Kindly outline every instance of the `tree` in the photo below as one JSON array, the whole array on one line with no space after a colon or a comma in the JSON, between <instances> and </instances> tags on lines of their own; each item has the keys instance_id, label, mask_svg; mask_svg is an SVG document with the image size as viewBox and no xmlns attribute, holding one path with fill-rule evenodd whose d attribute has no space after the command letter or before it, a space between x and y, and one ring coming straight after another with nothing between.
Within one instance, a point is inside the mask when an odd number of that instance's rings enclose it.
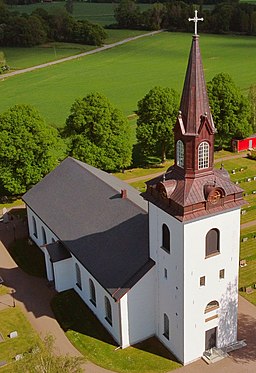
<instances>
[{"instance_id":1,"label":"tree","mask_svg":"<svg viewBox=\"0 0 256 373\"><path fill-rule=\"evenodd\" d=\"M132 149L131 140L131 134L129 124L124 115L110 103L108 99L103 95L97 92L89 94L82 99L76 100L71 108L71 113L66 121L66 126L64 130L64 134L69 140L70 153L71 155L96 167L109 171L119 170L129 166L131 162Z\"/></svg>"},{"instance_id":2,"label":"tree","mask_svg":"<svg viewBox=\"0 0 256 373\"><path fill-rule=\"evenodd\" d=\"M0 183L3 188L10 193L15 195L23 193L30 187L35 184L58 164L58 161L64 157L64 143L58 136L57 130L47 126L45 122L36 109L28 105L16 105L0 115Z\"/></svg>"},{"instance_id":3,"label":"tree","mask_svg":"<svg viewBox=\"0 0 256 373\"><path fill-rule=\"evenodd\" d=\"M7 66L4 52L0 51L0 74L5 71L9 69L9 66Z\"/></svg>"},{"instance_id":4,"label":"tree","mask_svg":"<svg viewBox=\"0 0 256 373\"><path fill-rule=\"evenodd\" d=\"M178 111L178 95L176 91L172 89L159 87L155 87L149 91L143 99L138 102L138 108L137 113L139 117L137 121L137 129L136 133L138 142L145 157L146 156L153 155L161 157L163 163L166 159L166 155L168 152L173 150L173 126L176 120Z\"/></svg>"},{"instance_id":5,"label":"tree","mask_svg":"<svg viewBox=\"0 0 256 373\"><path fill-rule=\"evenodd\" d=\"M128 28L135 28L139 25L140 17L140 9L138 5L136 4L134 0L121 0L119 4L117 6L114 12L114 15L119 27Z\"/></svg>"},{"instance_id":6,"label":"tree","mask_svg":"<svg viewBox=\"0 0 256 373\"><path fill-rule=\"evenodd\" d=\"M67 373L83 373L82 365L85 361L83 357L73 357L68 355L64 355L59 356L54 353L54 339L52 336L48 335L40 346L36 346L30 351L24 354L23 358L16 362L15 369L16 373L43 373L41 372L50 373L64 372Z\"/></svg>"},{"instance_id":7,"label":"tree","mask_svg":"<svg viewBox=\"0 0 256 373\"><path fill-rule=\"evenodd\" d=\"M249 89L248 98L250 103L251 109L251 119L252 127L254 134L256 131L256 84L252 84Z\"/></svg>"},{"instance_id":8,"label":"tree","mask_svg":"<svg viewBox=\"0 0 256 373\"><path fill-rule=\"evenodd\" d=\"M250 108L248 99L244 96L242 94L229 75L224 73L217 74L207 85L209 100L215 125L217 129L217 133L215 137L215 143L220 149L224 146L230 147L231 138L243 138L248 136L253 131L249 122L250 118Z\"/></svg>"},{"instance_id":9,"label":"tree","mask_svg":"<svg viewBox=\"0 0 256 373\"><path fill-rule=\"evenodd\" d=\"M4 66L6 65L6 61L5 57L4 52L0 51L0 69Z\"/></svg>"},{"instance_id":10,"label":"tree","mask_svg":"<svg viewBox=\"0 0 256 373\"><path fill-rule=\"evenodd\" d=\"M91 45L98 45L98 46L102 45L107 36L107 34L103 27L99 25L90 23L86 20L81 20L83 21L76 21L73 28L72 33L71 39L73 42L86 44Z\"/></svg>"},{"instance_id":11,"label":"tree","mask_svg":"<svg viewBox=\"0 0 256 373\"><path fill-rule=\"evenodd\" d=\"M66 9L68 13L72 14L73 12L73 0L66 0L65 9Z\"/></svg>"},{"instance_id":12,"label":"tree","mask_svg":"<svg viewBox=\"0 0 256 373\"><path fill-rule=\"evenodd\" d=\"M164 17L165 17L166 10L166 6L164 4L160 3L155 3L151 8L144 12L143 11L142 18L145 23L145 27L151 30L157 30L161 29Z\"/></svg>"},{"instance_id":13,"label":"tree","mask_svg":"<svg viewBox=\"0 0 256 373\"><path fill-rule=\"evenodd\" d=\"M19 46L28 47L36 45L45 42L47 36L41 21L38 17L32 15L28 17L26 16L18 16L10 17L7 23L3 27L3 36L0 40L0 44L7 46Z\"/></svg>"}]
</instances>

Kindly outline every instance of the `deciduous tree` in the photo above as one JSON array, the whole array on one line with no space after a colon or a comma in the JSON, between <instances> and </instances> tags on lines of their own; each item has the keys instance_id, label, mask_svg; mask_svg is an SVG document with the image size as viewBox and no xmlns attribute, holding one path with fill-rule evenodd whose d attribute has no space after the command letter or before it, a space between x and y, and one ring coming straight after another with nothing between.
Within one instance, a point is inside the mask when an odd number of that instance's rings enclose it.
<instances>
[{"instance_id":1,"label":"deciduous tree","mask_svg":"<svg viewBox=\"0 0 256 373\"><path fill-rule=\"evenodd\" d=\"M92 165L107 171L119 170L128 167L131 162L132 149L129 123L123 114L116 108L115 108L105 96L97 92L89 94L83 98L75 101L71 108L71 113L67 119L64 131L64 135L69 138L70 154L75 157Z\"/></svg>"},{"instance_id":2,"label":"deciduous tree","mask_svg":"<svg viewBox=\"0 0 256 373\"><path fill-rule=\"evenodd\" d=\"M250 107L248 99L244 96L228 74L220 73L215 76L207 85L210 104L215 125L217 129L217 133L215 137L215 143L220 149L224 146L229 147L232 138L243 138L247 136L252 132L252 128L250 124Z\"/></svg>"},{"instance_id":3,"label":"deciduous tree","mask_svg":"<svg viewBox=\"0 0 256 373\"><path fill-rule=\"evenodd\" d=\"M256 131L256 84L252 84L249 89L248 98L250 103L251 109L251 122L254 134Z\"/></svg>"},{"instance_id":4,"label":"deciduous tree","mask_svg":"<svg viewBox=\"0 0 256 373\"><path fill-rule=\"evenodd\" d=\"M173 126L177 117L178 109L178 95L176 91L172 89L160 87L155 87L147 93L143 99L138 102L138 108L137 113L139 117L137 121L137 139L144 155L147 156L152 155L161 157L163 163L166 159L166 154L173 150Z\"/></svg>"},{"instance_id":5,"label":"deciduous tree","mask_svg":"<svg viewBox=\"0 0 256 373\"><path fill-rule=\"evenodd\" d=\"M121 0L114 12L115 18L119 26L119 27L128 28L136 28L140 23L140 9L138 5L136 4L134 0Z\"/></svg>"},{"instance_id":6,"label":"deciduous tree","mask_svg":"<svg viewBox=\"0 0 256 373\"><path fill-rule=\"evenodd\" d=\"M35 184L58 164L58 161L64 157L64 146L63 142L58 136L57 130L47 125L37 110L29 105L16 105L0 115L0 183L3 188L10 193L15 195L23 193L30 187Z\"/></svg>"}]
</instances>

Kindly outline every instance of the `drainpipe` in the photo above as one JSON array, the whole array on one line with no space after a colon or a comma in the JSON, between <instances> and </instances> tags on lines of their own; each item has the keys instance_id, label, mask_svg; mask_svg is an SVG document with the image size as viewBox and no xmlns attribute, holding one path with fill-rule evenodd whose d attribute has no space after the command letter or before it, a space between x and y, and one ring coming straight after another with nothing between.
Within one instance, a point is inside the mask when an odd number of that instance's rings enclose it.
<instances>
[{"instance_id":1,"label":"drainpipe","mask_svg":"<svg viewBox=\"0 0 256 373\"><path fill-rule=\"evenodd\" d=\"M119 305L119 322L120 338L120 346L117 348L115 349L122 348L123 344L123 338L122 327L121 312L121 299L118 301Z\"/></svg>"}]
</instances>

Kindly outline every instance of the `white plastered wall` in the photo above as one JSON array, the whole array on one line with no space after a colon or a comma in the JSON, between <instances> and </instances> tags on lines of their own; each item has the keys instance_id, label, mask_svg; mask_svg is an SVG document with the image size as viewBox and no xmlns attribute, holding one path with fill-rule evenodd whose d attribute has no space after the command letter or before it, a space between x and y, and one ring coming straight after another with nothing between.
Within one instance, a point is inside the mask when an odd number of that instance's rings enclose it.
<instances>
[{"instance_id":1,"label":"white plastered wall","mask_svg":"<svg viewBox=\"0 0 256 373\"><path fill-rule=\"evenodd\" d=\"M120 299L120 311L122 334L122 347L124 348L148 338L155 334L155 289L156 285L155 276L155 267L153 267L137 284L132 287L132 289Z\"/></svg>"},{"instance_id":2,"label":"white plastered wall","mask_svg":"<svg viewBox=\"0 0 256 373\"><path fill-rule=\"evenodd\" d=\"M217 327L217 347L221 347L235 341L237 336L238 269L240 225L240 208L187 223L182 223L149 202L150 257L156 261L156 276L157 280L156 303L156 334L166 347L170 349L177 358L184 364L191 362L201 357L205 349L205 331ZM208 231L214 228L220 229L220 254L209 258L205 258L205 238ZM170 232L170 254L161 248L162 242L162 224L168 225ZM205 308L208 303L215 300L219 302L220 308L205 314ZM169 340L163 335L164 321L164 312L168 316L170 325L169 332ZM206 285L200 288L200 279L204 275L206 279ZM219 273L221 269L225 269L225 279L219 279ZM219 316L206 322L205 319L218 315ZM167 278L163 275L166 268Z\"/></svg>"},{"instance_id":3,"label":"white plastered wall","mask_svg":"<svg viewBox=\"0 0 256 373\"><path fill-rule=\"evenodd\" d=\"M54 272L55 288L58 292L64 291L73 288L74 280L73 262L72 258L70 258L57 262L53 263Z\"/></svg>"},{"instance_id":4,"label":"white plastered wall","mask_svg":"<svg viewBox=\"0 0 256 373\"><path fill-rule=\"evenodd\" d=\"M58 238L41 220L29 207L27 207L28 225L29 231L29 235L34 242L41 248L43 244L43 240L42 227L44 228L46 235L46 237L47 243L51 243L58 240ZM34 229L33 224L32 217L34 217L36 222L37 230L37 238L34 234Z\"/></svg>"},{"instance_id":5,"label":"white plastered wall","mask_svg":"<svg viewBox=\"0 0 256 373\"><path fill-rule=\"evenodd\" d=\"M150 243L150 255L152 259L156 261L156 297L155 306L156 322L155 326L156 334L162 343L182 362L184 358L184 294L184 279L183 234L183 224L179 222L168 214L150 203L149 204L149 221ZM162 227L163 223L167 225L170 231L170 254L161 248L162 244ZM169 317L169 340L163 335L164 331L164 313ZM165 276L165 268L167 271L167 279Z\"/></svg>"},{"instance_id":6,"label":"white plastered wall","mask_svg":"<svg viewBox=\"0 0 256 373\"><path fill-rule=\"evenodd\" d=\"M185 280L184 307L185 312L184 323L184 339L185 343L184 360L185 364L194 360L201 356L205 349L205 331L217 327L217 347L222 347L237 340L237 333L238 280L239 245L240 229L240 209L227 211L220 214L201 219L184 225L184 276ZM205 258L205 239L207 232L216 227L220 232L220 253L211 257ZM219 302L220 306L219 310L214 310L205 314L205 308L208 303L215 300ZM225 272L224 280L219 278L219 271L223 269ZM205 286L200 286L200 277L205 276ZM208 321L204 321L216 315L219 316Z\"/></svg>"},{"instance_id":7,"label":"white plastered wall","mask_svg":"<svg viewBox=\"0 0 256 373\"><path fill-rule=\"evenodd\" d=\"M76 278L74 277L72 286L100 321L113 337L120 346L121 341L120 338L120 326L119 309L119 305L110 295L90 274L76 259L77 258L73 257L73 264L72 269L75 274L75 263L77 263L80 269L81 275L81 281L82 289L79 288L76 283ZM109 300L111 305L112 313L112 327L106 319L105 306L105 295ZM96 306L90 301L90 297L89 278L93 281L95 287L96 299Z\"/></svg>"},{"instance_id":8,"label":"white plastered wall","mask_svg":"<svg viewBox=\"0 0 256 373\"><path fill-rule=\"evenodd\" d=\"M42 227L44 227L44 231L45 230L47 243L51 243L58 240L58 238L41 220L29 207L27 207L28 225L29 231L29 235L31 238L43 252L45 257L45 263L46 267L47 279L50 281L54 280L53 272L53 268L52 264L50 260L50 257L46 249L42 246L44 242L43 243L43 238ZM33 216L36 222L37 232L37 237L35 236L34 231Z\"/></svg>"}]
</instances>

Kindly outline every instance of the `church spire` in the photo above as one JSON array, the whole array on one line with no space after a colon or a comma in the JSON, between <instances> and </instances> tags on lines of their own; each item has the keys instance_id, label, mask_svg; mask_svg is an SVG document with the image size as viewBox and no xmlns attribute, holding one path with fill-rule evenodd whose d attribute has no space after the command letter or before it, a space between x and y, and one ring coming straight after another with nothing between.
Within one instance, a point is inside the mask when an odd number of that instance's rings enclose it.
<instances>
[{"instance_id":1,"label":"church spire","mask_svg":"<svg viewBox=\"0 0 256 373\"><path fill-rule=\"evenodd\" d=\"M197 135L203 118L207 117L212 133L216 132L214 126L210 111L204 75L199 43L199 35L193 35L192 43L189 58L186 74L183 90L180 106L180 113L179 118L182 125L184 134L191 135Z\"/></svg>"},{"instance_id":2,"label":"church spire","mask_svg":"<svg viewBox=\"0 0 256 373\"><path fill-rule=\"evenodd\" d=\"M199 37L197 34L197 22L203 19L199 19L196 12L195 17L191 20L195 22L195 33L193 36L181 101L179 114L174 129L175 151L175 160L174 165L169 168L164 176L157 177L147 182L147 189L143 196L147 200L181 221L186 221L215 212L242 205L244 203L242 198L243 194L242 189L232 183L226 173L224 169L218 170L214 170L214 137L215 129L210 110L199 44Z\"/></svg>"},{"instance_id":3,"label":"church spire","mask_svg":"<svg viewBox=\"0 0 256 373\"><path fill-rule=\"evenodd\" d=\"M192 38L192 42L185 79L180 106L180 110L174 132L175 144L175 164L185 177L195 177L207 173L212 172L213 166L214 140L215 129L210 110L200 50L199 43L199 36L197 33L197 22L204 20L197 17L197 11L195 11L195 17L188 19L195 22L195 33ZM181 149L184 150L183 160L180 158L181 154ZM202 143L200 152L201 158L198 153L198 148Z\"/></svg>"}]
</instances>

